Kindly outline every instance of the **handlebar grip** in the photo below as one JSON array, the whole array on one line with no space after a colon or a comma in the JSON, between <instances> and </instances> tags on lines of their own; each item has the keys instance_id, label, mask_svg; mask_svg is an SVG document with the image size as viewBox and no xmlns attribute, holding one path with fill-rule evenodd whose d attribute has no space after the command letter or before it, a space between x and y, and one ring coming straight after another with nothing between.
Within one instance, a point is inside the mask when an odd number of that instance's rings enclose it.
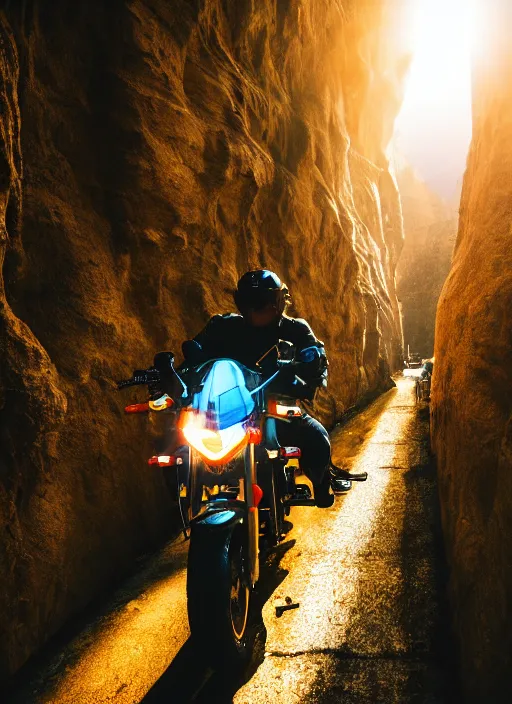
<instances>
[{"instance_id":1,"label":"handlebar grip","mask_svg":"<svg viewBox=\"0 0 512 704\"><path fill-rule=\"evenodd\" d=\"M117 386L118 390L119 390L126 387L137 385L139 384L139 382L135 382L132 378L128 380L122 380L117 382Z\"/></svg>"},{"instance_id":2,"label":"handlebar grip","mask_svg":"<svg viewBox=\"0 0 512 704\"><path fill-rule=\"evenodd\" d=\"M138 369L134 371L131 379L119 381L117 384L118 390L131 386L145 385L149 386L160 383L160 374L157 369L153 368L145 370Z\"/></svg>"}]
</instances>

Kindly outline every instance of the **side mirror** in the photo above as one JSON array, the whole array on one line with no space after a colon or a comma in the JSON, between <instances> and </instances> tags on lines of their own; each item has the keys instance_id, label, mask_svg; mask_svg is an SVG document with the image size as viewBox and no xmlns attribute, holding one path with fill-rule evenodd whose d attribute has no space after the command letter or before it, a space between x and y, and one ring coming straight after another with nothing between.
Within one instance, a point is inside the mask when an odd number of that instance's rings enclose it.
<instances>
[{"instance_id":1,"label":"side mirror","mask_svg":"<svg viewBox=\"0 0 512 704\"><path fill-rule=\"evenodd\" d=\"M172 387L172 382L174 378L174 369L173 371L174 355L172 352L158 352L154 357L153 364L154 368L158 371L162 385L164 391L169 394Z\"/></svg>"},{"instance_id":2,"label":"side mirror","mask_svg":"<svg viewBox=\"0 0 512 704\"><path fill-rule=\"evenodd\" d=\"M187 388L183 381L177 373L174 367L174 361L175 357L173 352L160 352L155 355L153 364L159 373L164 390L170 396L175 399L177 398L176 393L176 383L179 383L182 398L186 397L188 393Z\"/></svg>"}]
</instances>

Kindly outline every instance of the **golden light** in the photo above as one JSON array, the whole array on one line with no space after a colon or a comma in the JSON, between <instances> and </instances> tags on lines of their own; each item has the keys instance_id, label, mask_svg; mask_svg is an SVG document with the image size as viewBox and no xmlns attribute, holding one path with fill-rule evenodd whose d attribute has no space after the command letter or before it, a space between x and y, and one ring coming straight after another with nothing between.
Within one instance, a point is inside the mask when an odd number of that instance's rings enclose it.
<instances>
[{"instance_id":1,"label":"golden light","mask_svg":"<svg viewBox=\"0 0 512 704\"><path fill-rule=\"evenodd\" d=\"M181 424L183 434L186 441L209 463L213 464L226 463L242 450L249 440L248 432L242 423L237 423L227 428L220 430L211 430L206 427L204 415L198 413L184 412Z\"/></svg>"},{"instance_id":2,"label":"golden light","mask_svg":"<svg viewBox=\"0 0 512 704\"><path fill-rule=\"evenodd\" d=\"M462 176L471 135L471 57L478 54L478 0L410 0L411 8L409 26L403 28L413 55L413 59L407 81L403 105L395 125L395 137L392 149L400 155L417 170L419 174L433 189L446 198L453 197Z\"/></svg>"}]
</instances>

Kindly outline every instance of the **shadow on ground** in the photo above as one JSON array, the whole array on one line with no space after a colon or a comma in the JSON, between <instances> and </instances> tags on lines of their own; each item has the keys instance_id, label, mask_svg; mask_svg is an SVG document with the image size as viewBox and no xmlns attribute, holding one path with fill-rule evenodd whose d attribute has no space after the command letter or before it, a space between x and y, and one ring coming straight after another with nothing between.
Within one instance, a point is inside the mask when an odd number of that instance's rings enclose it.
<instances>
[{"instance_id":1,"label":"shadow on ground","mask_svg":"<svg viewBox=\"0 0 512 704\"><path fill-rule=\"evenodd\" d=\"M264 659L266 636L266 629L260 616L254 626L255 632L255 643L250 663L241 673L233 672L215 672L201 653L194 646L192 639L188 639L170 665L139 704L187 704L193 702L197 704L215 703L220 704L231 704L234 695L254 674ZM259 613L264 605L288 574L288 571L281 568L280 563L286 552L294 546L296 540L288 540L269 552L262 566L260 579L255 597L255 613ZM293 524L289 523L288 528Z\"/></svg>"}]
</instances>

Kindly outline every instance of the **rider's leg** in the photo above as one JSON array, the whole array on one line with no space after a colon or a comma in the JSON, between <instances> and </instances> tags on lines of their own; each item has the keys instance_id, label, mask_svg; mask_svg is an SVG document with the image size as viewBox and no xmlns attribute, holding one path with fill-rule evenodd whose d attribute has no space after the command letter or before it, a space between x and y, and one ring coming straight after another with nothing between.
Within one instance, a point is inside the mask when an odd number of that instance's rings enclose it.
<instances>
[{"instance_id":1,"label":"rider's leg","mask_svg":"<svg viewBox=\"0 0 512 704\"><path fill-rule=\"evenodd\" d=\"M277 427L278 440L282 446L295 446L300 447L301 451L300 465L313 484L316 504L320 507L328 507L333 505L334 497L330 489L329 467L331 454L331 449L329 436L322 424L307 414L303 414L300 418L293 419L290 423L278 422Z\"/></svg>"}]
</instances>

